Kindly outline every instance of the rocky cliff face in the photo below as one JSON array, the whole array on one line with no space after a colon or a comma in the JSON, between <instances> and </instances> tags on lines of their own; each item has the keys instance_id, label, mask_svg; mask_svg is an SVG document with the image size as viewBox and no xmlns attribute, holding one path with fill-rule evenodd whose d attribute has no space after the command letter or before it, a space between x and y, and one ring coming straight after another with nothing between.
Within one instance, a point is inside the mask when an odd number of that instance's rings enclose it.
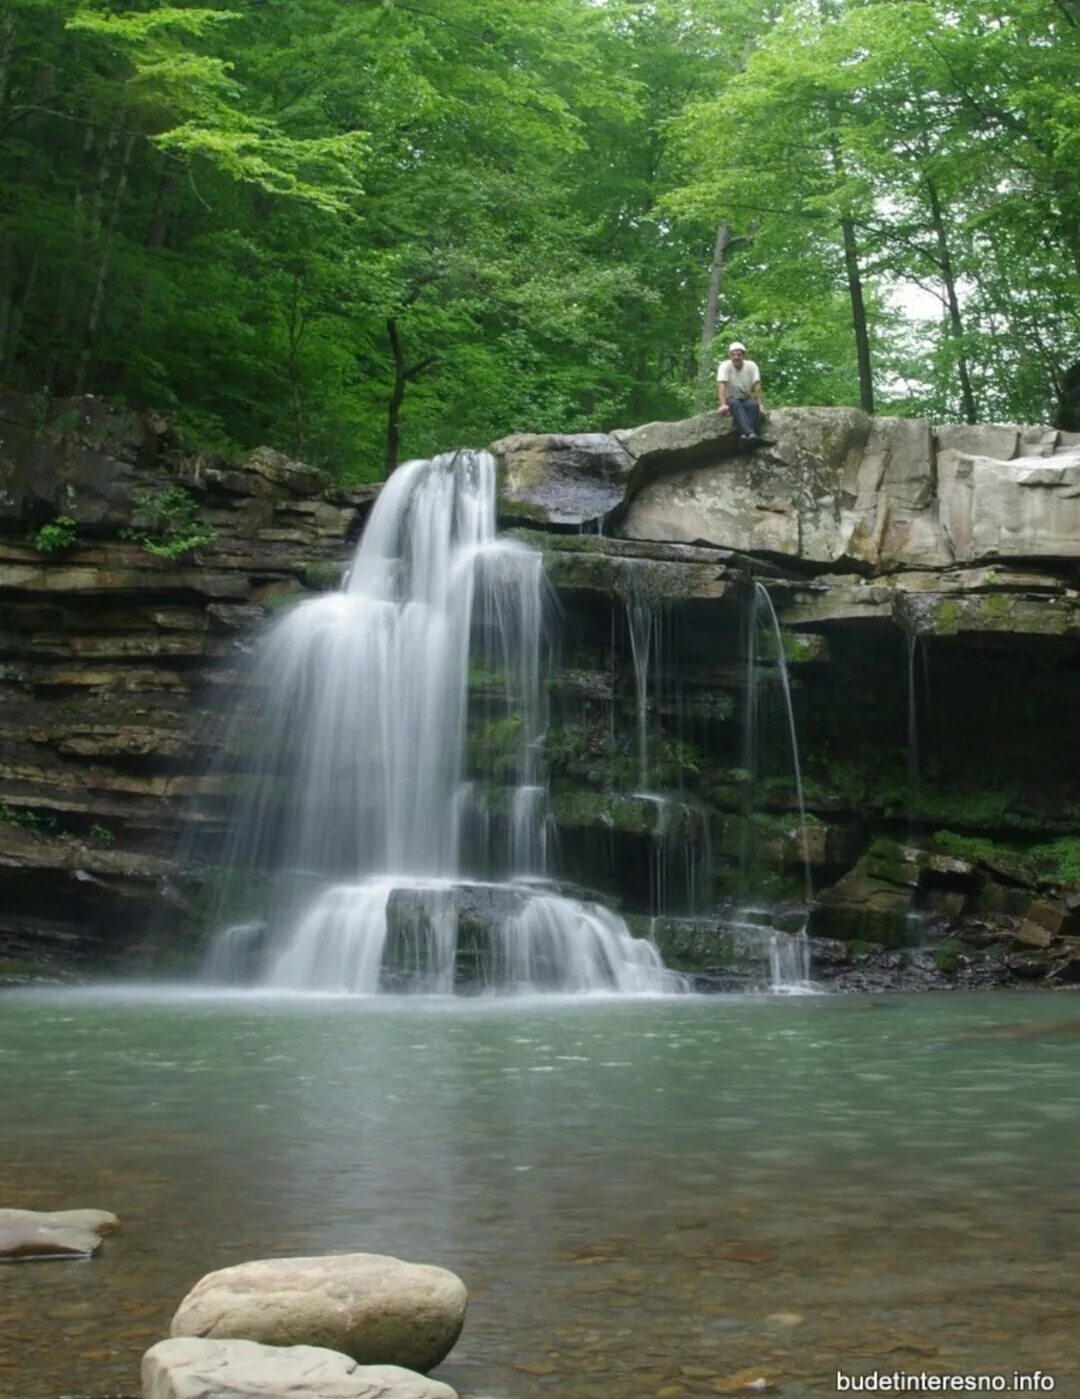
<instances>
[{"instance_id":1,"label":"rocky cliff face","mask_svg":"<svg viewBox=\"0 0 1080 1399\"><path fill-rule=\"evenodd\" d=\"M551 740L565 855L576 876L622 894L624 905L654 914L695 904L678 863L693 849L711 898L799 902L803 851L813 865L815 932L842 941L820 951L818 974L858 983L871 943L895 948L886 960L922 979L1010 975L1068 982L1080 977L1080 746L1076 716L1080 652L1080 435L1017 425L942 427L839 409L794 409L772 413L767 430L775 445L741 456L728 421L717 414L587 438L520 436L499 442L507 515L530 527L565 608L566 659L579 691L560 695ZM749 675L747 628L756 581L766 586L783 630L808 813L800 826L775 656ZM666 808L633 795L638 708L633 658L652 637L647 693L649 785L674 795ZM697 966L710 958L697 927L672 921L667 950ZM757 757L747 757L749 699L761 719ZM567 492L572 471L589 476L591 491ZM575 526L590 533L555 537L550 531Z\"/></svg>"},{"instance_id":2,"label":"rocky cliff face","mask_svg":"<svg viewBox=\"0 0 1080 1399\"><path fill-rule=\"evenodd\" d=\"M324 474L264 450L239 463L184 452L155 420L113 412L91 398L52 403L5 393L0 400L0 974L26 964L110 966L126 960L155 928L163 945L182 944L198 921L200 879L175 873L180 830L192 796L228 782L206 774L221 731L222 702L233 685L246 640L273 609L312 587L332 586L339 577L347 540L357 533L374 492L338 490Z\"/></svg>"},{"instance_id":3,"label":"rocky cliff face","mask_svg":"<svg viewBox=\"0 0 1080 1399\"><path fill-rule=\"evenodd\" d=\"M876 957L936 979L1080 978L1080 762L1075 711L1080 661L1080 436L1009 425L938 428L836 408L774 412L771 447L743 456L719 414L606 435L516 436L497 443L504 519L542 550L562 607L562 664L551 685L550 759L563 872L653 924L671 959L735 985L742 965L709 909L802 903L804 854L812 865L819 974L855 984ZM57 404L0 395L0 975L30 964L106 967L190 953L202 936L202 886L214 859L229 790L243 780L243 754L221 766L223 702L234 695L249 640L265 617L309 589L333 586L372 498L267 451L239 463L184 452L155 421L112 413L89 399ZM782 623L807 806L805 824L798 816L775 638L763 627L759 583ZM476 743L496 749L501 736L477 723ZM745 742L753 713L756 751Z\"/></svg>"}]
</instances>

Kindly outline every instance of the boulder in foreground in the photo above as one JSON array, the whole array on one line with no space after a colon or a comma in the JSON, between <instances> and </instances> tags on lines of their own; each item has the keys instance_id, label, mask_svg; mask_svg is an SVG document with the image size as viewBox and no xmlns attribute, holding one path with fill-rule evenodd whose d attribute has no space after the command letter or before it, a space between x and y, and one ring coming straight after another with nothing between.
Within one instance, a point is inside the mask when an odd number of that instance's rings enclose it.
<instances>
[{"instance_id":1,"label":"boulder in foreground","mask_svg":"<svg viewBox=\"0 0 1080 1399\"><path fill-rule=\"evenodd\" d=\"M366 1365L393 1365L426 1373L448 1354L462 1330L468 1294L461 1280L447 1270L374 1254L352 1254L253 1261L206 1275L184 1298L172 1322L173 1337L235 1338L281 1346L308 1345L339 1351Z\"/></svg>"},{"instance_id":2,"label":"boulder in foreground","mask_svg":"<svg viewBox=\"0 0 1080 1399\"><path fill-rule=\"evenodd\" d=\"M458 1399L454 1391L446 1385L392 1365L363 1366L339 1352L310 1346L275 1347L242 1340L210 1340L179 1338L160 1342L145 1354L142 1364L142 1399Z\"/></svg>"}]
</instances>

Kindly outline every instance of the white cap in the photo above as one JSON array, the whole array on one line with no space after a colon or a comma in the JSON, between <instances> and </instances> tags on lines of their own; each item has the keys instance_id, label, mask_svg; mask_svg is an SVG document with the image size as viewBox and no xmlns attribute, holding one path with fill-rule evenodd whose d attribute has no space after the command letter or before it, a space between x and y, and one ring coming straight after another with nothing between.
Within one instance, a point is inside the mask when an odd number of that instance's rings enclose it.
<instances>
[{"instance_id":1,"label":"white cap","mask_svg":"<svg viewBox=\"0 0 1080 1399\"><path fill-rule=\"evenodd\" d=\"M736 341L729 344L729 353L736 351L741 351L746 354L746 347L742 342Z\"/></svg>"}]
</instances>

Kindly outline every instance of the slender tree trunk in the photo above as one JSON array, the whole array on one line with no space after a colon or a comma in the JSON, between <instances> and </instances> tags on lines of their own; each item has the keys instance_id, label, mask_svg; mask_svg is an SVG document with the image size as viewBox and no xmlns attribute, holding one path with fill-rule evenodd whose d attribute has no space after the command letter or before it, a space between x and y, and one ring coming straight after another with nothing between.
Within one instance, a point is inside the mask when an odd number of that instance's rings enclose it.
<instances>
[{"instance_id":1,"label":"slender tree trunk","mask_svg":"<svg viewBox=\"0 0 1080 1399\"><path fill-rule=\"evenodd\" d=\"M158 185L150 221L144 243L145 255L140 258L138 271L131 287L127 323L122 332L127 343L137 344L141 335L146 299L152 274L151 263L154 254L165 244L169 226L170 199L175 189L175 179L172 173L170 157L165 156L165 164ZM121 375L121 381L126 392L132 388L131 362L130 357L125 363Z\"/></svg>"},{"instance_id":2,"label":"slender tree trunk","mask_svg":"<svg viewBox=\"0 0 1080 1399\"><path fill-rule=\"evenodd\" d=\"M873 374L857 241L853 220L841 216L845 272L852 314L852 320L856 346L861 408L870 415L874 410ZM834 171L839 180L845 177L845 168L838 140L834 133L829 141Z\"/></svg>"},{"instance_id":3,"label":"slender tree trunk","mask_svg":"<svg viewBox=\"0 0 1080 1399\"><path fill-rule=\"evenodd\" d=\"M719 304L725 270L726 254L730 239L729 225L722 221L718 226L714 244L712 260L710 265L707 298L703 322L698 374L699 390L703 403L711 375L711 351L718 324Z\"/></svg>"},{"instance_id":4,"label":"slender tree trunk","mask_svg":"<svg viewBox=\"0 0 1080 1399\"><path fill-rule=\"evenodd\" d=\"M164 246L168 230L170 210L169 205L176 186L175 179L170 168L166 168L159 182L152 218L145 244L147 250L154 251Z\"/></svg>"},{"instance_id":5,"label":"slender tree trunk","mask_svg":"<svg viewBox=\"0 0 1080 1399\"><path fill-rule=\"evenodd\" d=\"M396 319L392 317L387 320L387 330L390 341L394 364L394 381L388 405L386 456L384 466L384 474L387 479L397 467L400 442L400 412L404 399L407 381L403 351Z\"/></svg>"},{"instance_id":6,"label":"slender tree trunk","mask_svg":"<svg viewBox=\"0 0 1080 1399\"><path fill-rule=\"evenodd\" d=\"M299 349L305 328L305 320L300 303L301 275L294 271L289 326L289 369L293 422L293 439L294 453L299 459L304 454L304 427L302 385L299 357Z\"/></svg>"},{"instance_id":7,"label":"slender tree trunk","mask_svg":"<svg viewBox=\"0 0 1080 1399\"><path fill-rule=\"evenodd\" d=\"M126 188L130 159L136 137L135 132L129 132L123 145L119 169L109 211L108 222L104 233L93 296L87 322L83 348L80 354L75 380L74 393L78 395L85 392L94 358L104 305L105 295L118 219Z\"/></svg>"},{"instance_id":8,"label":"slender tree trunk","mask_svg":"<svg viewBox=\"0 0 1080 1399\"><path fill-rule=\"evenodd\" d=\"M13 312L15 265L14 250L8 245L0 245L0 365L5 364L7 340ZM0 15L0 111L6 106L15 33L15 14L9 10Z\"/></svg>"},{"instance_id":9,"label":"slender tree trunk","mask_svg":"<svg viewBox=\"0 0 1080 1399\"><path fill-rule=\"evenodd\" d=\"M18 357L23 324L34 294L40 262L37 251L33 255L22 286L21 293L11 306L3 351L3 365L5 373L10 373Z\"/></svg>"},{"instance_id":10,"label":"slender tree trunk","mask_svg":"<svg viewBox=\"0 0 1080 1399\"><path fill-rule=\"evenodd\" d=\"M844 218L841 222L843 238L845 269L852 312L853 327L855 336L860 390L860 407L869 414L874 413L874 395L872 366L856 238L852 222Z\"/></svg>"},{"instance_id":11,"label":"slender tree trunk","mask_svg":"<svg viewBox=\"0 0 1080 1399\"><path fill-rule=\"evenodd\" d=\"M384 474L387 479L397 467L400 444L400 415L408 382L418 377L436 362L438 357L432 353L407 368L396 316L389 317L386 324L394 362L394 382L388 405L387 434L387 445ZM410 304L416 300L422 290L422 286L415 288L405 304Z\"/></svg>"},{"instance_id":12,"label":"slender tree trunk","mask_svg":"<svg viewBox=\"0 0 1080 1399\"><path fill-rule=\"evenodd\" d=\"M0 13L0 110L6 105L10 76L16 26L14 13L9 9L6 13Z\"/></svg>"},{"instance_id":13,"label":"slender tree trunk","mask_svg":"<svg viewBox=\"0 0 1080 1399\"><path fill-rule=\"evenodd\" d=\"M974 424L979 420L970 374L968 361L964 349L964 331L956 286L956 280L938 192L932 178L924 172L923 177L928 196L938 252L938 259L947 300L950 334L955 344L964 418L967 423Z\"/></svg>"}]
</instances>

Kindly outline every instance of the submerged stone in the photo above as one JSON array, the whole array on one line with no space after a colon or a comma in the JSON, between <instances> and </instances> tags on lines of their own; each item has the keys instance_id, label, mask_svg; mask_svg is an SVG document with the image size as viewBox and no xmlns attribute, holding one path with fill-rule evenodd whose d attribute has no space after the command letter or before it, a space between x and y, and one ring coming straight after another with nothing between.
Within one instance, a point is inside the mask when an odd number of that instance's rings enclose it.
<instances>
[{"instance_id":1,"label":"submerged stone","mask_svg":"<svg viewBox=\"0 0 1080 1399\"><path fill-rule=\"evenodd\" d=\"M104 1211L85 1209L50 1212L5 1208L0 1210L0 1261L7 1261L70 1257L87 1257L98 1250L104 1237L119 1229L120 1223L116 1216Z\"/></svg>"}]
</instances>

